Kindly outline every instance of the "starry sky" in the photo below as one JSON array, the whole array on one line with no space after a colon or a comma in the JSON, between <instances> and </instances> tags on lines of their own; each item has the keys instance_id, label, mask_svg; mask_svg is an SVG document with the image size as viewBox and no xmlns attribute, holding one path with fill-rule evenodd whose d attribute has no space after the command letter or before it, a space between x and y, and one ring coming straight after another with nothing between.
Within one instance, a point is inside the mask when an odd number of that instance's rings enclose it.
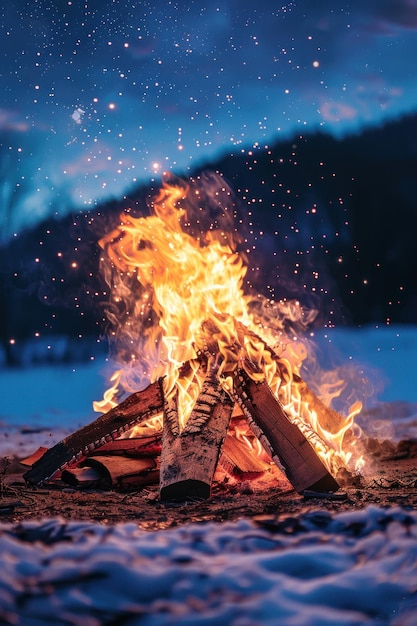
<instances>
[{"instance_id":1,"label":"starry sky","mask_svg":"<svg viewBox=\"0 0 417 626\"><path fill-rule=\"evenodd\" d=\"M0 177L2 204L0 215L0 241L50 215L94 206L113 197L118 197L140 182L157 179L165 169L183 173L221 155L266 146L278 139L320 130L339 137L414 111L417 107L417 0L353 0L349 2L329 0L279 2L268 0L177 1L93 0L10 0L2 3L0 29L2 52L0 63Z\"/></svg>"}]
</instances>

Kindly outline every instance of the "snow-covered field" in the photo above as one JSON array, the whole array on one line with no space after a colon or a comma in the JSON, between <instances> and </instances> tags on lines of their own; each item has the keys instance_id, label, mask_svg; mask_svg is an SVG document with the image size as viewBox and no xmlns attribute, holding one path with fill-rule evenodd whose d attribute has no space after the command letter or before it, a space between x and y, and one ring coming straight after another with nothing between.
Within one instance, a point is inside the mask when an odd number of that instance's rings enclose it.
<instances>
[{"instance_id":1,"label":"snow-covered field","mask_svg":"<svg viewBox=\"0 0 417 626\"><path fill-rule=\"evenodd\" d=\"M383 326L377 327L371 326L360 329L350 328L335 328L320 332L315 334L315 340L319 346L327 350L321 354L326 358L322 366L331 365L332 361L347 362L361 366L365 374L379 391L376 399L385 402L404 402L417 403L417 388L415 372L415 361L417 354L417 326Z\"/></svg>"},{"instance_id":2,"label":"snow-covered field","mask_svg":"<svg viewBox=\"0 0 417 626\"><path fill-rule=\"evenodd\" d=\"M403 508L382 509L369 506L366 510L332 515L320 510L301 516L284 519L244 520L220 524L189 524L176 529L145 532L132 523L113 526L53 519L14 525L0 524L0 548L3 562L0 571L0 623L24 626L67 625L94 626L124 624L131 626L183 625L268 626L336 625L411 626L417 625L417 512ZM52 445L60 436L95 417L90 408L92 400L100 398L105 387L104 361L96 360L87 365L59 365L10 370L0 369L1 418L0 454L33 450L35 444ZM329 331L315 338L323 348L323 359L334 357L326 353L330 345L344 359L359 365L376 380L388 380L388 385L374 401L373 421L376 432L381 426L394 437L415 436L417 425L417 387L415 383L415 363L417 352L417 328L387 328L379 329Z\"/></svg>"},{"instance_id":3,"label":"snow-covered field","mask_svg":"<svg viewBox=\"0 0 417 626\"><path fill-rule=\"evenodd\" d=\"M269 529L248 520L219 524L189 524L177 529L147 533L131 523L110 528L88 523L64 523L59 520L0 527L1 566L0 571L0 623L25 626L68 625L90 626L115 625L143 626L180 625L254 626L260 625L323 626L373 625L414 626L417 622L417 514L397 508L389 510L369 508L365 511L334 515L319 511L275 523L271 517Z\"/></svg>"}]
</instances>

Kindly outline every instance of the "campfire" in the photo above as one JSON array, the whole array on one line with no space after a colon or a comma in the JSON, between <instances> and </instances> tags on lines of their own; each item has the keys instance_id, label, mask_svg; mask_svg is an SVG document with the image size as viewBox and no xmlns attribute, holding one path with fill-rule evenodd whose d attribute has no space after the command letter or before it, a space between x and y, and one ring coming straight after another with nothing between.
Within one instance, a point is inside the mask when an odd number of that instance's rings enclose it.
<instances>
[{"instance_id":1,"label":"campfire","mask_svg":"<svg viewBox=\"0 0 417 626\"><path fill-rule=\"evenodd\" d=\"M159 477L161 501L209 498L217 467L233 475L263 476L272 466L280 470L298 493L313 492L335 493L339 488L339 473L350 474L362 461L353 422L361 404L352 404L345 416L333 409L303 379L299 372L307 355L305 343L291 332L291 323L308 315L297 302L273 302L258 294L245 293L244 284L247 268L236 228L232 193L220 177L207 176L194 181L165 181L153 203L151 216L137 218L127 211L121 217L119 226L100 239L103 273L109 287L108 316L112 357L118 364L104 398L93 405L102 414L93 422L68 436L36 460L24 478L31 484L45 483L59 474L74 482L106 465L111 484L129 484L129 476L140 476L143 484ZM343 380L334 386L334 396L341 391Z\"/></svg>"}]
</instances>

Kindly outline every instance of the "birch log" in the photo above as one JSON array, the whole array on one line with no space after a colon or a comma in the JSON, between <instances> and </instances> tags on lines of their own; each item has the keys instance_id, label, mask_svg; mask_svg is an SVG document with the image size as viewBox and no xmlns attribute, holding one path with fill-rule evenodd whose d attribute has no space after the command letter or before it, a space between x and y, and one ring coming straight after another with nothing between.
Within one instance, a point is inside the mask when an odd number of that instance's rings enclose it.
<instances>
[{"instance_id":1,"label":"birch log","mask_svg":"<svg viewBox=\"0 0 417 626\"><path fill-rule=\"evenodd\" d=\"M177 408L176 395L165 400L164 420L160 466L160 497L162 501L184 501L188 499L209 499L211 491L211 485L224 440L228 430L233 404L228 395L221 389L216 368L210 366L194 407L184 429L180 431Z\"/></svg>"}]
</instances>

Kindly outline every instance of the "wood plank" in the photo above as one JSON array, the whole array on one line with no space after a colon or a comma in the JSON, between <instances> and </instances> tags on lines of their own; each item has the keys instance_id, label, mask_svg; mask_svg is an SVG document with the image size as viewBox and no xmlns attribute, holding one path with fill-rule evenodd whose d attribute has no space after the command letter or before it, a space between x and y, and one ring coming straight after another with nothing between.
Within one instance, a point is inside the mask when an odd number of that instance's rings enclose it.
<instances>
[{"instance_id":1,"label":"wood plank","mask_svg":"<svg viewBox=\"0 0 417 626\"><path fill-rule=\"evenodd\" d=\"M25 466L29 467L33 466L36 461L43 457L48 450L48 448L43 446L40 446L37 450L28 457L25 458L21 460L20 459L20 463Z\"/></svg>"}]
</instances>

